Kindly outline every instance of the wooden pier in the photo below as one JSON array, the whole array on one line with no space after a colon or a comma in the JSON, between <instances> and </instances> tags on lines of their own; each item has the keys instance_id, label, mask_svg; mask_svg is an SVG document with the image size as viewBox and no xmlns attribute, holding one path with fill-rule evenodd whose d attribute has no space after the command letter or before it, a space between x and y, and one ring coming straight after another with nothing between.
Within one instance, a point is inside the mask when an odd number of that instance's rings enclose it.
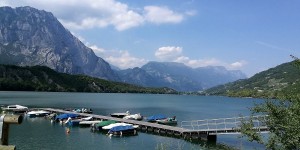
<instances>
[{"instance_id":1,"label":"wooden pier","mask_svg":"<svg viewBox=\"0 0 300 150\"><path fill-rule=\"evenodd\" d=\"M188 140L206 140L216 142L218 134L240 134L239 130L239 126L241 117L229 118L213 119L205 120L183 121L181 123L181 127L170 126L142 121L122 119L123 118L117 118L108 116L98 115L94 114L80 113L58 109L50 108L38 108L40 109L52 112L59 113L70 113L79 115L85 117L92 117L101 120L114 120L120 122L129 123L134 125L138 125L140 131L148 133L152 133L167 136L171 136L181 138ZM263 123L258 122L258 126L255 126L259 132L263 131L267 131L267 127L262 124Z\"/></svg>"}]
</instances>

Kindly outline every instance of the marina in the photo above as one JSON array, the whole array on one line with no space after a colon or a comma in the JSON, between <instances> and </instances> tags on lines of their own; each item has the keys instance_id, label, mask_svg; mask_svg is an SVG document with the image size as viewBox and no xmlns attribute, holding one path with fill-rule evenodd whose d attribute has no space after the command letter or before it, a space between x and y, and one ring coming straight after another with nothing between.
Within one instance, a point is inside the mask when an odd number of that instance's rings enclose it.
<instances>
[{"instance_id":1,"label":"marina","mask_svg":"<svg viewBox=\"0 0 300 150\"><path fill-rule=\"evenodd\" d=\"M63 125L59 123L51 123L50 120L43 117L24 117L23 123L19 125L12 125L10 131L10 137L9 144L16 145L17 149L27 150L36 149L53 149L59 146L59 149L70 149L77 150L86 148L93 149L119 149L121 148L126 150L137 149L142 149L146 150L167 148L164 149L202 149L208 146L212 149L223 149L221 146L225 144L231 147L241 148L239 143L243 143L242 148L249 149L255 148L258 149L264 149L264 147L258 144L247 142L247 140L238 138L239 134L217 134L217 142L208 142L205 136L199 138L198 133L200 133L199 129L204 129L204 126L199 126L205 122L198 120L200 119L204 120L208 118L228 118L241 115L248 116L247 107L251 107L252 100L260 101L253 99L246 100L221 97L182 96L174 95L159 95L137 94L104 94L82 93L59 93L37 92L0 92L0 100L2 105L9 105L18 104L32 108L48 108L61 110L65 108L91 108L94 114L83 114L82 118L101 114L101 118L106 119L112 119L110 114L116 112L125 112L128 110L132 114L140 113L144 117L143 121L137 121L140 125L137 136L109 137L105 133L91 132L90 128L78 126L73 126ZM193 130L192 135L188 134L184 137L178 132L173 133L171 130L159 130L163 125L147 122L147 117L151 116L157 114L165 114L166 118L175 116L178 122L176 126L166 126L166 128L178 129ZM122 118L113 118L118 122L123 122ZM130 124L133 120L124 120ZM144 124L149 124L152 126L141 126ZM213 125L210 125L210 129L213 129ZM190 139L198 142L194 143ZM220 111L212 111L216 109ZM71 132L67 133L68 129Z\"/></svg>"},{"instance_id":2,"label":"marina","mask_svg":"<svg viewBox=\"0 0 300 150\"><path fill-rule=\"evenodd\" d=\"M63 109L43 108L38 108L40 109L54 113L73 114L76 116L92 117L101 120L111 120L119 122L137 125L139 130L145 132L154 132L161 135L165 135L176 137L180 137L185 139L202 140L208 140L212 142L217 142L217 134L240 134L239 128L242 120L250 117L239 117L229 118L213 119L207 120L189 121L185 121L181 122L181 127L171 126L157 123L141 121L124 119L120 118L107 116L92 114L81 113L62 110ZM264 132L269 130L261 121L267 116L254 116L256 124L255 127L258 132ZM185 128L183 127L193 127L191 128Z\"/></svg>"}]
</instances>

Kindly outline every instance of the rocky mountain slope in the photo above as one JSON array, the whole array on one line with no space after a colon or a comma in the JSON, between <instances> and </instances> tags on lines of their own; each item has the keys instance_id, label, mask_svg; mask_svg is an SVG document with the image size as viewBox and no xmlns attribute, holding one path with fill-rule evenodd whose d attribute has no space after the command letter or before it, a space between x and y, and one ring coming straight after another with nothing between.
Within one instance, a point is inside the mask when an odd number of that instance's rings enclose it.
<instances>
[{"instance_id":1,"label":"rocky mountain slope","mask_svg":"<svg viewBox=\"0 0 300 150\"><path fill-rule=\"evenodd\" d=\"M0 64L10 64L22 66L31 66L38 65L47 66L57 71L72 74L84 74L95 77L112 80L117 80L118 78L114 72L113 72L108 63L101 58L97 57L91 49L87 47L67 30L62 25L53 15L52 13L29 7L19 7L14 9L9 7L0 7Z\"/></svg>"}]
</instances>

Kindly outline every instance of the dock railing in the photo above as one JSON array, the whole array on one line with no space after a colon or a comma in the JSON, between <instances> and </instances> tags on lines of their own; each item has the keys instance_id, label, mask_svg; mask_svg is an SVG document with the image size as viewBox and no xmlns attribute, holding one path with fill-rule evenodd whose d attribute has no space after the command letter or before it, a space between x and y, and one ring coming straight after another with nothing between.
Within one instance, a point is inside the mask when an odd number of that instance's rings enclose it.
<instances>
[{"instance_id":1,"label":"dock railing","mask_svg":"<svg viewBox=\"0 0 300 150\"><path fill-rule=\"evenodd\" d=\"M181 126L184 130L189 131L209 132L211 133L215 132L217 134L236 133L239 133L239 130L242 123L242 121L248 122L251 118L253 125L253 127L259 131L262 129L264 130L267 128L265 123L267 118L267 115L260 115L256 116L249 116L239 117L227 118L211 119L197 120L187 121L183 121L181 122Z\"/></svg>"}]
</instances>

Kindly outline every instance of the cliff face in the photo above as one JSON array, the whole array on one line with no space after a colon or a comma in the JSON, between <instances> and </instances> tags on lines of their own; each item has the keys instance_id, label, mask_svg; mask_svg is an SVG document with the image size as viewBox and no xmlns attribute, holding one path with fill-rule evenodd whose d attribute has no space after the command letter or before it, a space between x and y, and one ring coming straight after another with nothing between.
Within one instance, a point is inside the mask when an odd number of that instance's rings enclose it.
<instances>
[{"instance_id":1,"label":"cliff face","mask_svg":"<svg viewBox=\"0 0 300 150\"><path fill-rule=\"evenodd\" d=\"M67 30L62 25L53 15L54 14L29 7L20 7L15 9L8 7L0 7L0 64L10 64L22 66L29 66L40 65L49 67L60 72L72 74L84 74L95 77L111 80L117 80L118 78L110 67L108 63L101 58L97 57L91 49L87 47Z\"/></svg>"}]
</instances>

